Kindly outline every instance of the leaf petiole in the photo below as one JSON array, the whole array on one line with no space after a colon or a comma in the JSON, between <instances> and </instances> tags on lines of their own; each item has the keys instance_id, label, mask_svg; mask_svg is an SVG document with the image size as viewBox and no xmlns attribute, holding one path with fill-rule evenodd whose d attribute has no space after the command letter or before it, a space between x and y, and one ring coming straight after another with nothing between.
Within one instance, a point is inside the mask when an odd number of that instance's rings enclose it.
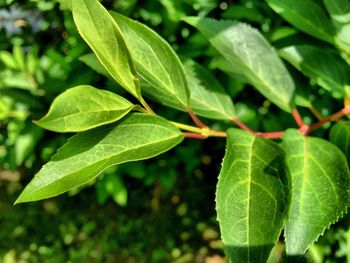
<instances>
[{"instance_id":1,"label":"leaf petiole","mask_svg":"<svg viewBox=\"0 0 350 263\"><path fill-rule=\"evenodd\" d=\"M156 115L156 114L148 104L143 98L144 97L141 97L140 102L142 106L143 106L147 113L154 115Z\"/></svg>"},{"instance_id":2,"label":"leaf petiole","mask_svg":"<svg viewBox=\"0 0 350 263\"><path fill-rule=\"evenodd\" d=\"M175 122L171 122L173 125L180 129L191 133L185 133L185 136L190 134L192 135L190 136L186 136L189 138L196 138L192 136L194 134L202 135L201 137L202 140L203 138L202 136L209 137L226 137L226 132L222 131L214 131L207 127L208 128L200 128L193 126L181 123Z\"/></svg>"}]
</instances>

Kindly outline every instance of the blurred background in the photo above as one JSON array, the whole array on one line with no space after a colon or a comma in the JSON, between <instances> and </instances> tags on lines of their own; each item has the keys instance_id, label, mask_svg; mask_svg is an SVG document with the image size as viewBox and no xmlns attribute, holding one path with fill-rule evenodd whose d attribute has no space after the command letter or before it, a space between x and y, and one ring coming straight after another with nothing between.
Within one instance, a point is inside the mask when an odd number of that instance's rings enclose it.
<instances>
[{"instance_id":1,"label":"blurred background","mask_svg":"<svg viewBox=\"0 0 350 263\"><path fill-rule=\"evenodd\" d=\"M186 140L179 146L169 152L151 160L121 165L109 169L90 185L48 200L13 206L15 200L23 188L40 168L71 134L59 134L43 130L31 123L45 114L54 98L68 88L81 84L88 84L101 88L123 93L113 81L98 74L88 67L82 56L90 51L76 31L67 0L0 0L0 262L8 263L17 262L178 262L219 263L226 262L215 213L215 188L222 158L224 154L225 141L221 139L195 140ZM258 130L279 130L295 125L290 116L278 110L250 87L233 76L227 66L201 35L180 20L184 16L195 15L244 21L259 29L271 43L277 43L284 37L296 33L300 39L308 39L285 22L261 0L239 0L233 1L205 0L117 0L101 1L106 7L143 22L155 30L170 43L181 57L193 59L210 69L233 99L241 120L252 128ZM349 218L344 218L312 247L305 257L287 259L284 255L282 240L276 247L269 262L350 262L350 241ZM185 114L150 103L159 114L171 120L186 122L190 119ZM334 104L318 94L315 103L317 110L325 115L333 111ZM224 129L232 124L203 119L206 123L217 129ZM299 75L295 78L305 84L309 82ZM309 111L301 112L308 117Z\"/></svg>"}]
</instances>

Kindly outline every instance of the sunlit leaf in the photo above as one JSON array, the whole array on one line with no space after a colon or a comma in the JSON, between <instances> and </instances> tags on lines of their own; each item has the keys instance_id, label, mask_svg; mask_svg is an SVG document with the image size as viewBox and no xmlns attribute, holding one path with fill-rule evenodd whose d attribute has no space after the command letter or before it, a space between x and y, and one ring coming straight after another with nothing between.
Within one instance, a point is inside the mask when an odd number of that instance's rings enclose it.
<instances>
[{"instance_id":1,"label":"sunlit leaf","mask_svg":"<svg viewBox=\"0 0 350 263\"><path fill-rule=\"evenodd\" d=\"M105 8L100 4L98 0L74 0L72 2L73 18L80 34L96 55L101 63L115 80L128 91L133 95L140 100L141 96L139 84L136 71L129 50L119 27Z\"/></svg>"},{"instance_id":2,"label":"sunlit leaf","mask_svg":"<svg viewBox=\"0 0 350 263\"><path fill-rule=\"evenodd\" d=\"M139 76L142 82L142 92L156 101L168 106L178 109L187 111L189 104L189 92L186 79L182 65L179 59L168 43L154 31L145 25L114 12L110 12L112 16L121 29L136 65Z\"/></svg>"},{"instance_id":3,"label":"sunlit leaf","mask_svg":"<svg viewBox=\"0 0 350 263\"><path fill-rule=\"evenodd\" d=\"M271 250L278 238L284 225L289 202L289 181L287 171L284 164L284 155L282 149L274 142L261 138L255 137L247 132L236 129L229 129L228 134L226 152L219 178L216 194L216 208L222 236L226 249L231 258L232 262L257 263L266 262Z\"/></svg>"},{"instance_id":4,"label":"sunlit leaf","mask_svg":"<svg viewBox=\"0 0 350 263\"><path fill-rule=\"evenodd\" d=\"M286 153L287 164L291 174L292 188L292 193L291 208L289 214L289 219L286 224L285 231L287 254L293 255L304 254L305 252L331 224L335 223L346 212L349 198L349 171L346 159L343 154L336 146L329 142L319 138L308 137L302 136L297 130L288 130L283 139L282 145Z\"/></svg>"},{"instance_id":5,"label":"sunlit leaf","mask_svg":"<svg viewBox=\"0 0 350 263\"><path fill-rule=\"evenodd\" d=\"M136 106L117 94L104 90L100 90L91 86L83 85L69 89L58 96L53 102L48 113L41 119L35 122L39 126L46 129L58 132L78 132L90 129L106 124L114 122L122 118Z\"/></svg>"},{"instance_id":6,"label":"sunlit leaf","mask_svg":"<svg viewBox=\"0 0 350 263\"><path fill-rule=\"evenodd\" d=\"M60 148L47 164L43 166L17 199L16 203L28 202L47 198L55 196L85 184L97 177L103 171L110 166L127 162L151 158L164 152L172 148L182 141L183 137L182 133L174 126L163 118L147 114L135 113L125 118L118 123L96 128L92 130L80 133L70 138L66 144Z\"/></svg>"},{"instance_id":7,"label":"sunlit leaf","mask_svg":"<svg viewBox=\"0 0 350 263\"><path fill-rule=\"evenodd\" d=\"M238 72L246 78L268 99L285 111L290 112L293 106L293 99L295 87L293 81L283 63L277 55L275 51L268 42L257 30L246 24L238 22L234 22L226 20L217 20L205 18L188 17L183 20L196 27L211 43L232 66L237 68L233 71Z\"/></svg>"},{"instance_id":8,"label":"sunlit leaf","mask_svg":"<svg viewBox=\"0 0 350 263\"><path fill-rule=\"evenodd\" d=\"M187 80L191 89L191 95L190 104L192 109L197 115L209 118L216 119L223 119L230 120L235 117L235 113L233 104L231 99L225 91L221 85L211 73L204 67L197 63L192 60L187 60L184 65Z\"/></svg>"}]
</instances>

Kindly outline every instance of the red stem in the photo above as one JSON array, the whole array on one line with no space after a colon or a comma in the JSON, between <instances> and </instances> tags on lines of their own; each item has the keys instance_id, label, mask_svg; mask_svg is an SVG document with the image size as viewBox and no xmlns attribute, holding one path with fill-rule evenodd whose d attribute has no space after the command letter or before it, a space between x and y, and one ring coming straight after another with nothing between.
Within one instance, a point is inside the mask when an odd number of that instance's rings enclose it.
<instances>
[{"instance_id":1,"label":"red stem","mask_svg":"<svg viewBox=\"0 0 350 263\"><path fill-rule=\"evenodd\" d=\"M339 111L329 116L324 118L318 122L312 125L310 125L308 129L305 133L305 135L317 129L326 123L329 122L337 120L343 116L350 114L350 106L347 106L345 107Z\"/></svg>"},{"instance_id":2,"label":"red stem","mask_svg":"<svg viewBox=\"0 0 350 263\"><path fill-rule=\"evenodd\" d=\"M242 122L239 120L235 118L232 118L232 120L237 126L246 131L253 134L256 133Z\"/></svg>"},{"instance_id":3,"label":"red stem","mask_svg":"<svg viewBox=\"0 0 350 263\"><path fill-rule=\"evenodd\" d=\"M319 128L323 125L328 122L335 121L344 116L350 114L350 106L345 106L344 108L337 112L331 115L320 120L320 121L309 126L304 123L301 118L300 115L296 109L292 110L292 114L299 127L299 132L304 135L306 135L315 130ZM231 120L240 128L256 136L265 138L270 139L278 139L284 136L284 131L268 132L256 132L251 129L238 119L234 118ZM206 139L209 137L204 135L195 133L185 132L184 134L186 138L202 139Z\"/></svg>"},{"instance_id":4,"label":"red stem","mask_svg":"<svg viewBox=\"0 0 350 263\"><path fill-rule=\"evenodd\" d=\"M209 137L201 134L186 132L184 132L185 139L186 138L199 139L203 140L208 138Z\"/></svg>"},{"instance_id":5,"label":"red stem","mask_svg":"<svg viewBox=\"0 0 350 263\"><path fill-rule=\"evenodd\" d=\"M283 137L284 133L284 131L278 131L274 132L254 132L253 134L256 136L265 138L270 139L278 139Z\"/></svg>"},{"instance_id":6,"label":"red stem","mask_svg":"<svg viewBox=\"0 0 350 263\"><path fill-rule=\"evenodd\" d=\"M194 122L199 128L208 128L208 126L203 123L196 115L190 107L188 110L188 112L191 118Z\"/></svg>"},{"instance_id":7,"label":"red stem","mask_svg":"<svg viewBox=\"0 0 350 263\"><path fill-rule=\"evenodd\" d=\"M295 107L292 111L292 115L295 121L300 128L304 126L305 126L305 124L300 115L297 109Z\"/></svg>"},{"instance_id":8,"label":"red stem","mask_svg":"<svg viewBox=\"0 0 350 263\"><path fill-rule=\"evenodd\" d=\"M270 132L256 132L251 129L239 120L234 118L232 120L237 126L246 131L256 136L271 139L277 139L282 137L284 133L284 131Z\"/></svg>"}]
</instances>

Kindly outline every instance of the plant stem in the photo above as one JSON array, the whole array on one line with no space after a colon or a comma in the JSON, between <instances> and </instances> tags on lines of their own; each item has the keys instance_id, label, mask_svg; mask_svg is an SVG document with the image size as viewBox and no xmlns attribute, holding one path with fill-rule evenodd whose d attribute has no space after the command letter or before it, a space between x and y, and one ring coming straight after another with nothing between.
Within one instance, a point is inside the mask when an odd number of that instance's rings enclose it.
<instances>
[{"instance_id":1,"label":"plant stem","mask_svg":"<svg viewBox=\"0 0 350 263\"><path fill-rule=\"evenodd\" d=\"M347 106L345 107L339 111L329 116L324 118L318 122L312 125L310 125L308 129L305 133L305 135L306 135L311 132L317 129L326 123L329 122L337 120L343 116L350 114L350 106Z\"/></svg>"},{"instance_id":2,"label":"plant stem","mask_svg":"<svg viewBox=\"0 0 350 263\"><path fill-rule=\"evenodd\" d=\"M266 138L269 139L278 139L283 137L284 133L284 131L278 131L274 132L254 132L253 135L260 137Z\"/></svg>"},{"instance_id":3,"label":"plant stem","mask_svg":"<svg viewBox=\"0 0 350 263\"><path fill-rule=\"evenodd\" d=\"M156 115L155 113L145 100L141 97L140 104L141 102L141 104L149 114Z\"/></svg>"},{"instance_id":4,"label":"plant stem","mask_svg":"<svg viewBox=\"0 0 350 263\"><path fill-rule=\"evenodd\" d=\"M237 126L246 131L256 136L271 139L277 139L282 137L284 133L284 131L268 132L256 132L251 129L242 122L239 120L234 118L232 120Z\"/></svg>"},{"instance_id":5,"label":"plant stem","mask_svg":"<svg viewBox=\"0 0 350 263\"><path fill-rule=\"evenodd\" d=\"M185 138L201 139L206 139L209 137L207 136L195 133L185 132L184 131Z\"/></svg>"},{"instance_id":6,"label":"plant stem","mask_svg":"<svg viewBox=\"0 0 350 263\"><path fill-rule=\"evenodd\" d=\"M180 129L191 132L189 133L184 133L186 138L186 134L189 136L193 136L193 134L196 134L201 135L201 139L203 139L203 136L207 138L208 137L226 137L226 132L222 131L215 131L208 128L201 128L185 124L174 122L170 122L174 125ZM190 137L193 138L195 137Z\"/></svg>"},{"instance_id":7,"label":"plant stem","mask_svg":"<svg viewBox=\"0 0 350 263\"><path fill-rule=\"evenodd\" d=\"M295 107L292 111L292 115L295 121L300 128L304 126L305 126L305 124L300 115L297 109Z\"/></svg>"},{"instance_id":8,"label":"plant stem","mask_svg":"<svg viewBox=\"0 0 350 263\"><path fill-rule=\"evenodd\" d=\"M238 119L236 118L232 118L232 120L237 126L246 131L253 134L256 133L251 129Z\"/></svg>"},{"instance_id":9,"label":"plant stem","mask_svg":"<svg viewBox=\"0 0 350 263\"><path fill-rule=\"evenodd\" d=\"M190 107L188 110L188 112L191 118L198 127L203 128L208 128L208 126L203 123L196 115Z\"/></svg>"},{"instance_id":10,"label":"plant stem","mask_svg":"<svg viewBox=\"0 0 350 263\"><path fill-rule=\"evenodd\" d=\"M309 108L309 109L313 115L317 118L318 121L320 121L324 118L323 117L313 105Z\"/></svg>"}]
</instances>

